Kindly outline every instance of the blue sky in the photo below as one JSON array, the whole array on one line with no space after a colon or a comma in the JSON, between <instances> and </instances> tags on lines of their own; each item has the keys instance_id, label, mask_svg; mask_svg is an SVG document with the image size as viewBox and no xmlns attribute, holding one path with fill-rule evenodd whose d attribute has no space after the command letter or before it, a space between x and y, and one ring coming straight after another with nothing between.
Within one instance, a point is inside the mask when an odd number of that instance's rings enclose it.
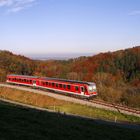
<instances>
[{"instance_id":1,"label":"blue sky","mask_svg":"<svg viewBox=\"0 0 140 140\"><path fill-rule=\"evenodd\" d=\"M140 0L0 0L0 50L8 50L18 54L28 55L49 55L53 56L57 55L78 54L93 54L101 52L112 51L131 47L135 46L140 45Z\"/></svg>"}]
</instances>

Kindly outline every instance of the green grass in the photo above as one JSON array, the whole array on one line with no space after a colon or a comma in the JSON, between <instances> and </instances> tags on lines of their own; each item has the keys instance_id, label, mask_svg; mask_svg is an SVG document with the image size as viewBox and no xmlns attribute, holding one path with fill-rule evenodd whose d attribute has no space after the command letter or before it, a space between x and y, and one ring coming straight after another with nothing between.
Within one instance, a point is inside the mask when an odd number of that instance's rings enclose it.
<instances>
[{"instance_id":1,"label":"green grass","mask_svg":"<svg viewBox=\"0 0 140 140\"><path fill-rule=\"evenodd\" d=\"M55 111L69 113L79 115L86 116L88 117L102 119L115 121L113 120L117 119L117 121L135 122L140 123L140 117L131 116L131 115L122 114L118 112L106 110L105 109L101 109L93 107L91 107L84 105L76 104L72 103L70 104L58 106L53 107L55 106L46 107L46 108L54 110L55 108Z\"/></svg>"},{"instance_id":2,"label":"green grass","mask_svg":"<svg viewBox=\"0 0 140 140\"><path fill-rule=\"evenodd\" d=\"M102 140L102 139L107 140L139 140L140 138L140 131L136 130L123 128L114 126L107 125L98 123L94 121L80 118L71 117L57 113L52 113L41 111L39 111L14 105L1 102L0 103L0 139L3 140L56 140L87 140L91 139Z\"/></svg>"}]
</instances>

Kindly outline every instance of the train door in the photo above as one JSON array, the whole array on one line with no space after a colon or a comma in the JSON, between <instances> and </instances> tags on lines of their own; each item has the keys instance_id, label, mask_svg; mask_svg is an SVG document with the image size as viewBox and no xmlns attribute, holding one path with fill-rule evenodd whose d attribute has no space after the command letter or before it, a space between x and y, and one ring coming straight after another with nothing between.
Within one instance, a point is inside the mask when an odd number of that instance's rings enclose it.
<instances>
[{"instance_id":1,"label":"train door","mask_svg":"<svg viewBox=\"0 0 140 140\"><path fill-rule=\"evenodd\" d=\"M84 95L85 91L84 87L80 87L81 93L81 95Z\"/></svg>"},{"instance_id":2,"label":"train door","mask_svg":"<svg viewBox=\"0 0 140 140\"><path fill-rule=\"evenodd\" d=\"M36 80L33 80L33 86L36 86Z\"/></svg>"}]
</instances>

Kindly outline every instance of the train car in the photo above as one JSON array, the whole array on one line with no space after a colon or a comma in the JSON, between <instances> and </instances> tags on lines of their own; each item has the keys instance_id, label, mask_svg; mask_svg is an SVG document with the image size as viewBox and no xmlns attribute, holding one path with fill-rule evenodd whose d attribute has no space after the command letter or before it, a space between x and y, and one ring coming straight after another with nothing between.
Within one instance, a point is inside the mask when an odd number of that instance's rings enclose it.
<instances>
[{"instance_id":1,"label":"train car","mask_svg":"<svg viewBox=\"0 0 140 140\"><path fill-rule=\"evenodd\" d=\"M8 83L12 83L21 85L32 86L36 86L36 82L34 81L36 81L40 78L37 76L32 76L20 75L10 74L12 75L7 75L7 79L6 82Z\"/></svg>"},{"instance_id":2,"label":"train car","mask_svg":"<svg viewBox=\"0 0 140 140\"><path fill-rule=\"evenodd\" d=\"M43 77L33 76L19 75L15 75L11 74L13 75L7 75L7 83L12 83L16 84L29 86L41 88L52 90L57 92L70 94L82 97L89 98L94 96L97 95L96 84L92 82L86 82L73 80L69 80L56 78Z\"/></svg>"}]
</instances>

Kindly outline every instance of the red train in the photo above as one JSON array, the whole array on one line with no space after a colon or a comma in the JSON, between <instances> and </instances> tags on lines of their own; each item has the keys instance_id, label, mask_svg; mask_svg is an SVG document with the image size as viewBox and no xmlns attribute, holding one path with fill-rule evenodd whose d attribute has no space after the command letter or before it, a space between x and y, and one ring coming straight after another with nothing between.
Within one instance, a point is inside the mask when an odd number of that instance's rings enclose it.
<instances>
[{"instance_id":1,"label":"red train","mask_svg":"<svg viewBox=\"0 0 140 140\"><path fill-rule=\"evenodd\" d=\"M66 93L75 95L79 95L79 96L88 98L93 96L97 95L97 92L95 83L91 82L86 82L73 80L69 80L54 78L45 77L31 76L21 75L17 75L11 74L13 75L7 75L7 83L11 83L23 85L36 87L41 88L47 89L63 93Z\"/></svg>"}]
</instances>

